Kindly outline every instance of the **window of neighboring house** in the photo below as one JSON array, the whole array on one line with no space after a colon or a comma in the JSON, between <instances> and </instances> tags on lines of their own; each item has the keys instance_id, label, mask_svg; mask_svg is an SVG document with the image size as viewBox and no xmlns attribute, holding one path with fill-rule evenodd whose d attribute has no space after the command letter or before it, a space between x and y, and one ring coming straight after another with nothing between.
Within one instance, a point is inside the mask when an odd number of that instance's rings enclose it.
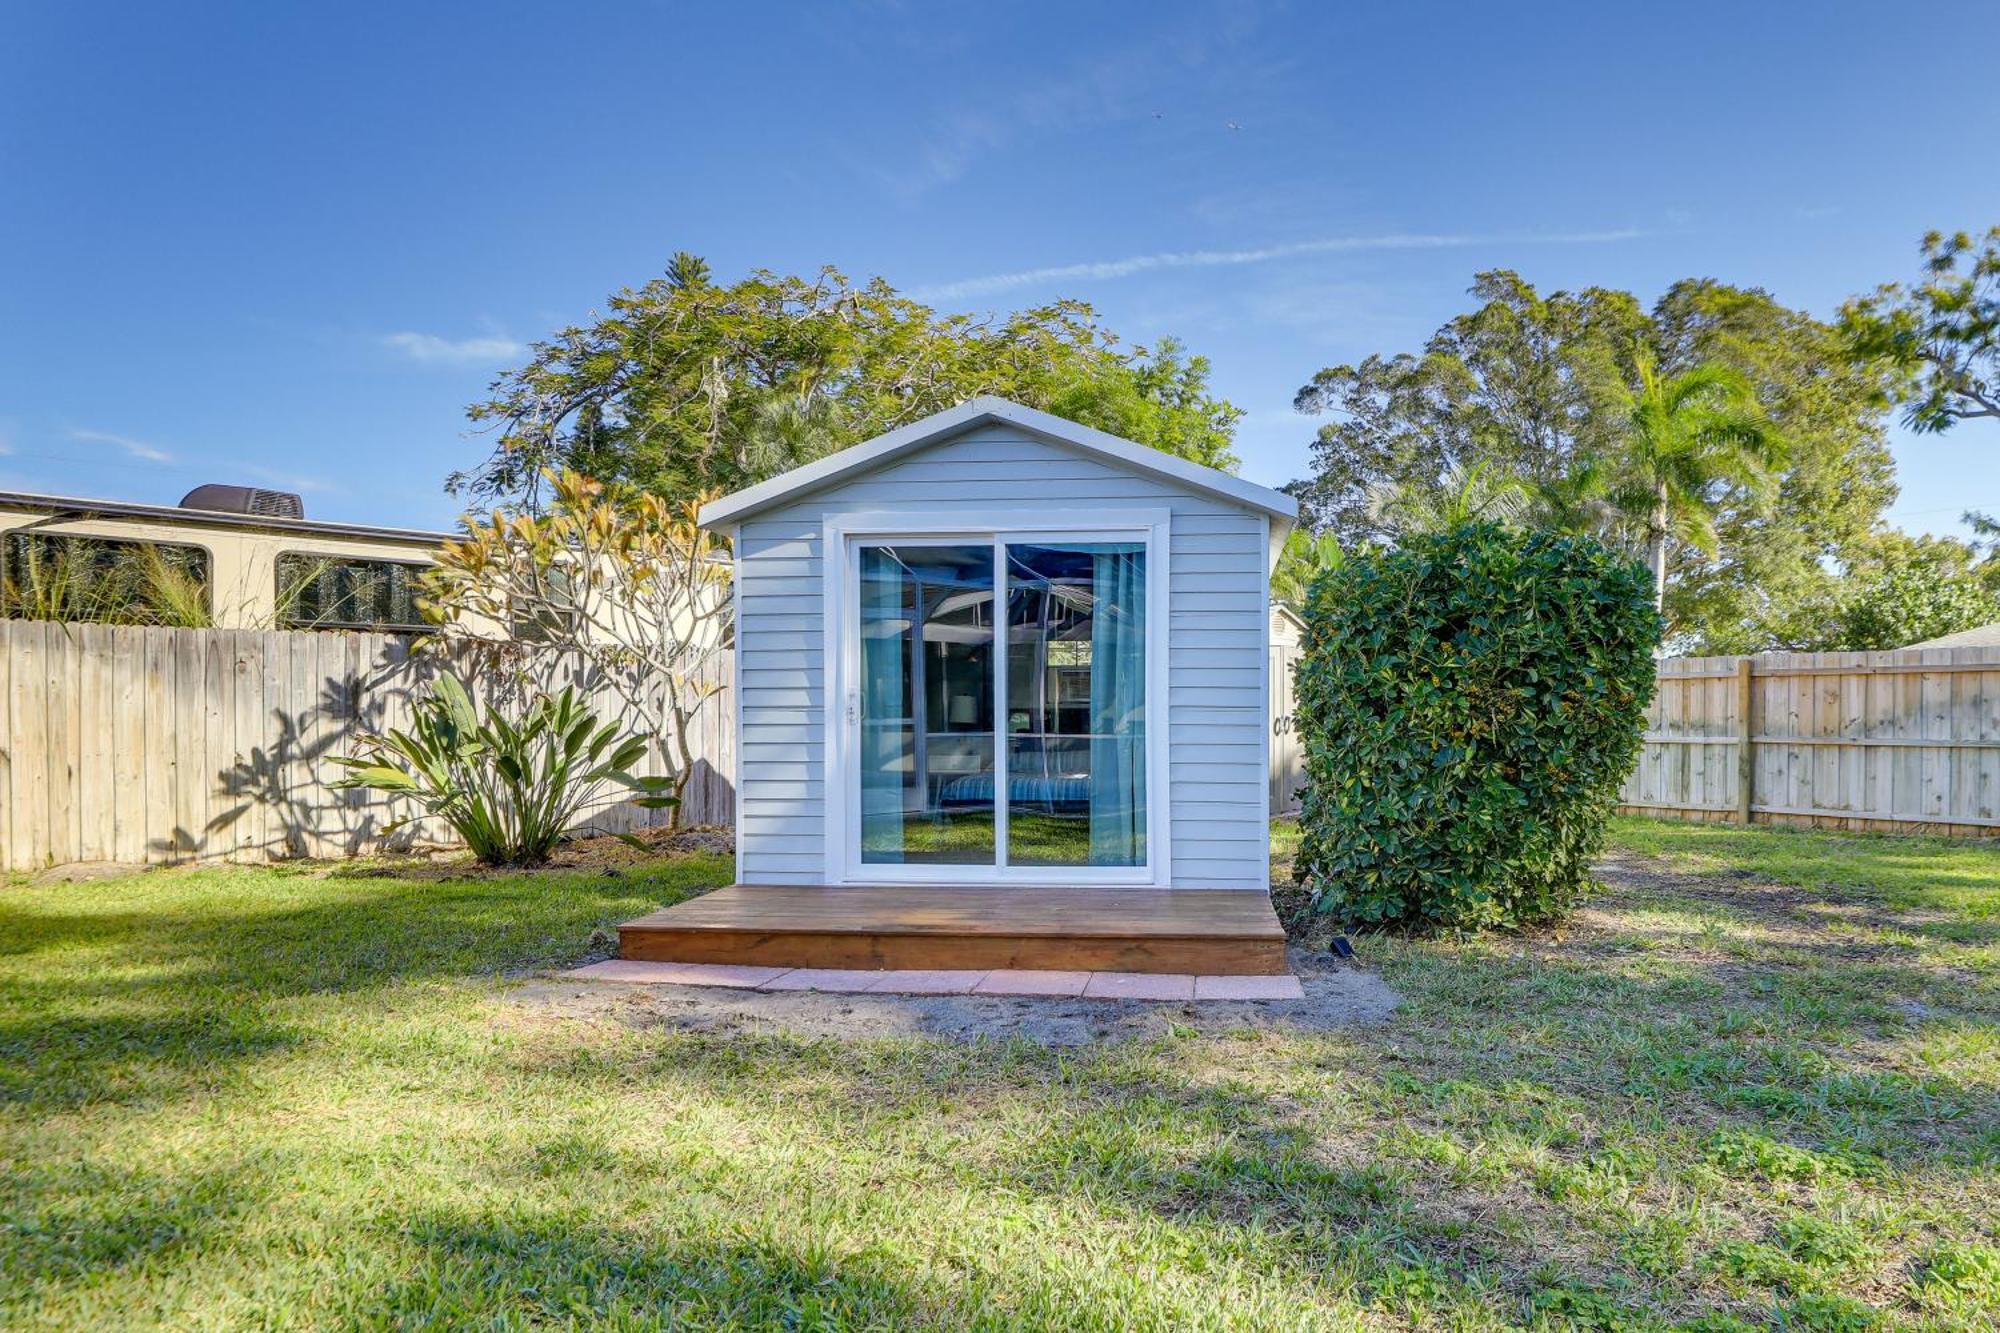
<instances>
[{"instance_id":1,"label":"window of neighboring house","mask_svg":"<svg viewBox=\"0 0 2000 1333\"><path fill-rule=\"evenodd\" d=\"M15 530L0 539L0 614L7 618L201 628L212 625L209 552L201 546L127 539L69 535L38 530Z\"/></svg>"},{"instance_id":2,"label":"window of neighboring house","mask_svg":"<svg viewBox=\"0 0 2000 1333\"><path fill-rule=\"evenodd\" d=\"M326 628L392 630L428 630L417 604L419 577L431 567L422 563L350 558L289 552L277 557L277 623L281 628L302 629Z\"/></svg>"},{"instance_id":3,"label":"window of neighboring house","mask_svg":"<svg viewBox=\"0 0 2000 1333\"><path fill-rule=\"evenodd\" d=\"M544 585L548 599L540 601L509 602L507 618L509 636L523 643L546 643L559 642L580 631L580 617L572 601L571 581L563 568L553 568L548 571Z\"/></svg>"}]
</instances>

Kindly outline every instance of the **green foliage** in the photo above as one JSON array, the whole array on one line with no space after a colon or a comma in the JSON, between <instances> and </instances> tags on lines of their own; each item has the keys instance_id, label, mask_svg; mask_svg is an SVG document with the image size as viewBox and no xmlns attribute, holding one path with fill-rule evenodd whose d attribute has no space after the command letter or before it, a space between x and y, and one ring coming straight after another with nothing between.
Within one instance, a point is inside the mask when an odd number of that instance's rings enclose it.
<instances>
[{"instance_id":1,"label":"green foliage","mask_svg":"<svg viewBox=\"0 0 2000 1333\"><path fill-rule=\"evenodd\" d=\"M1423 533L1438 532L1467 523L1484 521L1505 523L1534 522L1540 506L1537 492L1522 482L1495 469L1486 459L1467 466L1453 465L1434 483L1403 482L1378 488L1369 497L1370 513L1376 524L1399 539Z\"/></svg>"},{"instance_id":2,"label":"green foliage","mask_svg":"<svg viewBox=\"0 0 2000 1333\"><path fill-rule=\"evenodd\" d=\"M1939 432L1968 417L2000 418L2000 225L1976 239L1964 231L1949 236L1934 230L1922 239L1925 275L1915 286L1887 285L1842 307L1842 327L1858 360L1885 361L1906 375L1899 392L1908 425L1921 432Z\"/></svg>"},{"instance_id":3,"label":"green foliage","mask_svg":"<svg viewBox=\"0 0 2000 1333\"><path fill-rule=\"evenodd\" d=\"M735 490L981 394L1001 395L1210 466L1234 468L1231 441L1240 410L1207 394L1208 362L1164 338L1151 349L1121 345L1085 303L1063 301L1000 317L945 315L900 295L880 278L858 285L829 267L807 278L759 271L728 287L715 284L705 262L678 254L664 277L610 297L608 315L589 326L571 326L537 347L529 364L501 376L468 416L498 429L497 447L483 466L451 478L452 488L486 498L535 500L545 471L570 468L609 484L627 483L676 500L709 490Z\"/></svg>"},{"instance_id":4,"label":"green foliage","mask_svg":"<svg viewBox=\"0 0 2000 1333\"><path fill-rule=\"evenodd\" d=\"M35 532L16 532L7 537L0 575L0 614L23 619L197 628L213 626L205 553L195 547L81 537Z\"/></svg>"},{"instance_id":5,"label":"green foliage","mask_svg":"<svg viewBox=\"0 0 2000 1333\"><path fill-rule=\"evenodd\" d=\"M1637 386L1623 397L1625 427L1612 462L1616 477L1610 495L1614 511L1642 537L1653 574L1656 606L1664 607L1670 539L1710 556L1718 552L1717 514L1720 495L1733 487L1757 501L1769 495L1771 467L1783 452L1746 375L1721 362L1702 363L1671 377L1663 375L1649 352L1636 357Z\"/></svg>"},{"instance_id":6,"label":"green foliage","mask_svg":"<svg viewBox=\"0 0 2000 1333\"><path fill-rule=\"evenodd\" d=\"M1827 577L1811 595L1799 598L1783 619L1765 624L1762 645L1797 651L1866 651L1898 648L2000 620L2000 561L1977 545L1949 537L1912 536L1886 528L1857 548L1847 568Z\"/></svg>"},{"instance_id":7,"label":"green foliage","mask_svg":"<svg viewBox=\"0 0 2000 1333\"><path fill-rule=\"evenodd\" d=\"M1970 579L1941 577L1937 571L1921 567L1905 567L1884 572L1857 587L1841 607L1836 625L1837 637L1826 645L1826 650L1862 650L1898 648L2000 620L2000 602L1990 590Z\"/></svg>"},{"instance_id":8,"label":"green foliage","mask_svg":"<svg viewBox=\"0 0 2000 1333\"><path fill-rule=\"evenodd\" d=\"M642 737L622 734L616 721L599 722L573 688L535 697L517 723L490 706L482 720L462 682L446 674L415 706L412 728L365 738L361 755L333 759L350 772L333 786L371 789L407 796L427 815L444 819L483 862L496 865L532 865L544 860L586 807L609 802L596 794L607 782L640 794L632 801L643 808L665 808L678 803L666 790L668 779L634 777L627 771L644 757L648 746Z\"/></svg>"},{"instance_id":9,"label":"green foliage","mask_svg":"<svg viewBox=\"0 0 2000 1333\"><path fill-rule=\"evenodd\" d=\"M1419 354L1372 355L1357 364L1324 368L1295 395L1300 412L1334 415L1313 444L1313 476L1290 486L1312 528L1335 531L1350 543L1395 537L1374 500L1384 488L1433 488L1452 471L1483 462L1534 487L1566 475L1578 460L1603 455L1615 439L1614 418L1604 410L1629 378L1629 357L1648 317L1631 294L1596 288L1543 296L1517 274L1505 270L1478 273L1470 291L1480 305L1439 328Z\"/></svg>"},{"instance_id":10,"label":"green foliage","mask_svg":"<svg viewBox=\"0 0 2000 1333\"><path fill-rule=\"evenodd\" d=\"M1483 464L1493 481L1513 480L1527 500L1514 521L1592 535L1636 555L1647 550L1645 509L1609 503L1633 470L1625 465L1641 363L1649 359L1668 381L1700 366L1741 375L1786 456L1766 484L1750 472L1714 475L1690 493L1701 522L1680 525L1667 539L1666 620L1679 648L1720 652L1753 651L1778 644L1776 627L1798 623L1801 608L1823 597L1857 544L1867 542L1897 491L1880 408L1895 372L1879 363L1853 360L1838 329L1776 303L1767 293L1703 280L1680 281L1648 309L1630 293L1598 288L1542 294L1512 271L1479 273L1471 290L1478 306L1444 325L1418 353L1376 357L1320 371L1296 396L1299 410L1332 417L1318 432L1311 476L1288 485L1314 530L1333 531L1348 545L1398 536L1397 515L1378 501L1382 495L1450 491L1450 479Z\"/></svg>"},{"instance_id":11,"label":"green foliage","mask_svg":"<svg viewBox=\"0 0 2000 1333\"><path fill-rule=\"evenodd\" d=\"M1297 871L1321 909L1345 920L1453 927L1510 924L1558 916L1581 894L1619 784L1637 756L1643 711L1651 693L1659 625L1642 568L1590 539L1472 524L1351 559L1312 586L1297 692L1307 777Z\"/></svg>"},{"instance_id":12,"label":"green foliage","mask_svg":"<svg viewBox=\"0 0 2000 1333\"><path fill-rule=\"evenodd\" d=\"M1865 1174L1870 1166L1848 1154L1816 1151L1795 1146L1752 1131L1728 1130L1713 1135L1707 1146L1707 1159L1713 1165L1733 1174L1761 1176L1776 1181L1812 1181Z\"/></svg>"},{"instance_id":13,"label":"green foliage","mask_svg":"<svg viewBox=\"0 0 2000 1333\"><path fill-rule=\"evenodd\" d=\"M1337 537L1330 533L1314 534L1300 525L1289 533L1271 577L1271 593L1273 598L1296 609L1305 606L1312 581L1321 573L1337 568L1345 560L1345 553Z\"/></svg>"},{"instance_id":14,"label":"green foliage","mask_svg":"<svg viewBox=\"0 0 2000 1333\"><path fill-rule=\"evenodd\" d=\"M1947 1304L1963 1305L2000 1315L2000 1249L1990 1245L1943 1243L1932 1248L1923 1258L1918 1283L1928 1296Z\"/></svg>"}]
</instances>

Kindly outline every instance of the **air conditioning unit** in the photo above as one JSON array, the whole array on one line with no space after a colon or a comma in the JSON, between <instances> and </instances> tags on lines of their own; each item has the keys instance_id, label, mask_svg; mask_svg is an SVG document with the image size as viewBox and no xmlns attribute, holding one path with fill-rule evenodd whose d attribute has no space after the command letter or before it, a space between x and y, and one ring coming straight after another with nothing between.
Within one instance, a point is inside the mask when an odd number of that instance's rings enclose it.
<instances>
[{"instance_id":1,"label":"air conditioning unit","mask_svg":"<svg viewBox=\"0 0 2000 1333\"><path fill-rule=\"evenodd\" d=\"M181 508L289 519L302 519L304 515L302 497L297 494L240 486L217 484L204 484L190 491L178 502Z\"/></svg>"}]
</instances>

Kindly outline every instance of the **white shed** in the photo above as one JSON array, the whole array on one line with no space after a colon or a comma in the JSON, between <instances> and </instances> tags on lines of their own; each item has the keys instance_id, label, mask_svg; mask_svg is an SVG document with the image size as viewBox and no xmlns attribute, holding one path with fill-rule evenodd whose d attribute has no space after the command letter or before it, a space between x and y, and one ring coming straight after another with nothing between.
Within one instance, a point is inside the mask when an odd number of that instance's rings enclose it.
<instances>
[{"instance_id":1,"label":"white shed","mask_svg":"<svg viewBox=\"0 0 2000 1333\"><path fill-rule=\"evenodd\" d=\"M1268 884L1272 774L1270 570L1297 511L1284 494L1002 399L981 397L707 505L700 521L733 539L737 591L738 877L745 886L1041 886L1264 891Z\"/></svg>"}]
</instances>

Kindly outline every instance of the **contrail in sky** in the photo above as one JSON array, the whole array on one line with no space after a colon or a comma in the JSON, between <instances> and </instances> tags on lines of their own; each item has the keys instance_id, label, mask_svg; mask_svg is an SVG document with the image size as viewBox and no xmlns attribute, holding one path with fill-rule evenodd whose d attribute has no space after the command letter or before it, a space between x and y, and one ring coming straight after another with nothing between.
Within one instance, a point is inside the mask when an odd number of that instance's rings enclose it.
<instances>
[{"instance_id":1,"label":"contrail in sky","mask_svg":"<svg viewBox=\"0 0 2000 1333\"><path fill-rule=\"evenodd\" d=\"M1438 249L1500 244L1602 244L1638 239L1647 234L1637 228L1567 233L1469 234L1398 233L1370 236L1332 237L1239 250L1168 251L1101 261L1074 263L964 279L918 289L912 293L917 299L936 301L989 294L1041 283L1073 279L1118 279L1153 270L1200 268L1253 264L1306 255L1349 252Z\"/></svg>"}]
</instances>

